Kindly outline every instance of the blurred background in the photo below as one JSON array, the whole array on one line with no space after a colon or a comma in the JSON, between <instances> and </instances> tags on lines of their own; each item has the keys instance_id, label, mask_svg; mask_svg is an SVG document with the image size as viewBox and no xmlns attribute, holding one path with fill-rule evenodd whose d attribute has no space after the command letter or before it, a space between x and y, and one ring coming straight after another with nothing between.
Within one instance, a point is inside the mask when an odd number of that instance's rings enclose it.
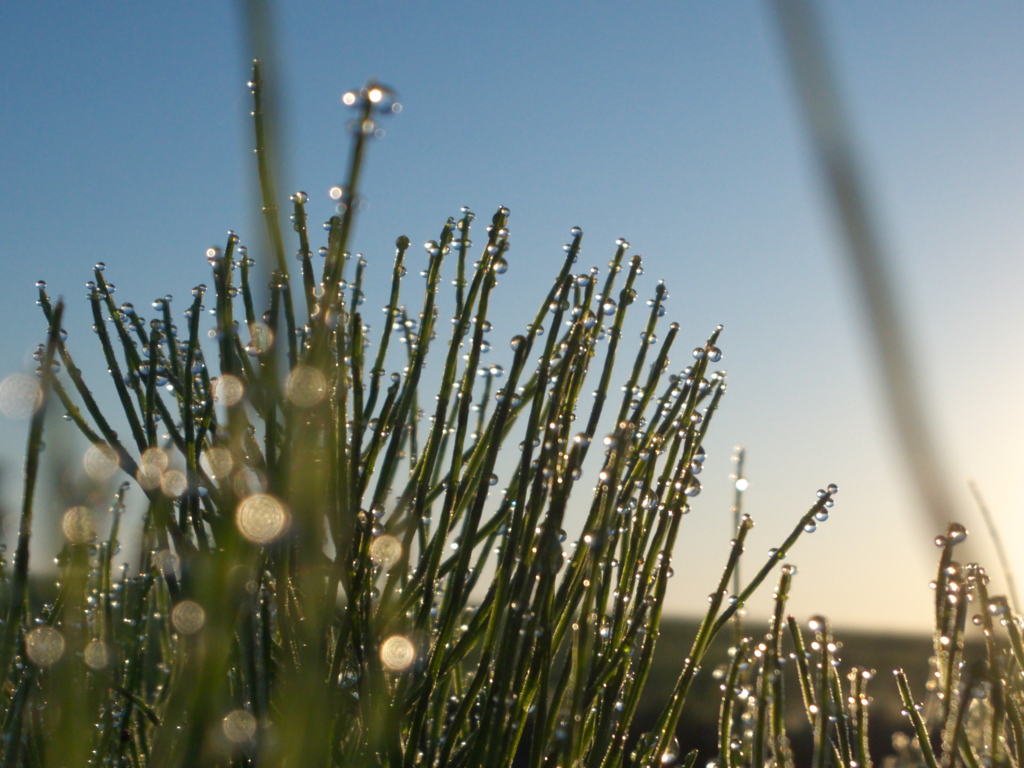
<instances>
[{"instance_id":1,"label":"blurred background","mask_svg":"<svg viewBox=\"0 0 1024 768\"><path fill-rule=\"evenodd\" d=\"M929 629L935 530L911 485L890 421L878 358L828 194L810 149L777 21L769 4L619 3L383 3L337 2L279 2L270 15L275 43L269 70L279 112L280 196L305 189L313 223L334 212L328 190L344 180L350 115L339 96L372 78L396 88L404 110L381 125L386 135L370 147L354 246L369 262L368 322L379 327L396 235L426 242L465 204L485 223L499 204L511 208L509 270L499 284L492 362L511 359L505 340L522 330L548 289L574 225L585 231L579 268L604 267L621 236L644 256L643 299L664 279L671 293L665 320L681 323L674 368L720 323L729 390L711 427L701 493L682 529L669 598L678 615L703 611L732 537L733 446L746 447L744 509L755 517L746 571L752 572L830 482L840 487L832 517L798 543L789 559L800 567L790 608L801 619L824 612L836 626L910 633ZM70 302L65 324L78 363L106 402L114 404L84 298L93 263L103 261L121 299L149 311L149 301L172 293L179 314L193 285L210 280L204 252L234 229L261 259L248 79L251 54L239 6L231 3L150 4L43 2L9 7L0 31L0 232L7 298L0 306L0 377L34 368L31 354L46 332L33 285L40 278ZM1024 552L1024 527L1018 493L1024 374L1024 215L1024 5L995 1L980 5L923 2L847 4L819 2L823 30L892 278L933 435L955 510L1004 589L966 480L977 482L1012 554ZM0 478L7 536L16 531L26 420L0 418ZM770 587L748 608L752 617L765 614ZM71 463L50 433L51 457ZM415 307L418 287L404 296Z\"/></svg>"}]
</instances>

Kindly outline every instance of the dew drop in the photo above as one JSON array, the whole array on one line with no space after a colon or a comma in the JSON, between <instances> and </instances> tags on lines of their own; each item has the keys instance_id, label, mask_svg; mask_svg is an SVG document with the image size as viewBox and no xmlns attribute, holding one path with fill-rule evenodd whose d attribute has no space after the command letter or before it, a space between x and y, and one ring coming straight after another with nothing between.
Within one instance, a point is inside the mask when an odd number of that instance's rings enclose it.
<instances>
[{"instance_id":1,"label":"dew drop","mask_svg":"<svg viewBox=\"0 0 1024 768\"><path fill-rule=\"evenodd\" d=\"M966 540L968 533L967 529L963 526L957 523L954 523L949 526L947 533L946 540L949 545L959 544Z\"/></svg>"}]
</instances>

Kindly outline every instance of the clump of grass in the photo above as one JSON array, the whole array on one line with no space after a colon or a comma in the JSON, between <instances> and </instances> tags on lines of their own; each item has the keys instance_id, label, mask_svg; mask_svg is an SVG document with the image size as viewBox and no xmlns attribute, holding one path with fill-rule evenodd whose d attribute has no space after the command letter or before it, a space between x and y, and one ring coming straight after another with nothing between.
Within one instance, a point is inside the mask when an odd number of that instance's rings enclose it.
<instances>
[{"instance_id":1,"label":"clump of grass","mask_svg":"<svg viewBox=\"0 0 1024 768\"><path fill-rule=\"evenodd\" d=\"M883 762L891 768L915 766L1020 766L1024 760L1024 646L1021 617L1013 614L1007 597L989 595L987 574L978 564L961 565L954 558L956 546L967 540L967 530L955 523L934 541L941 551L936 580L934 652L930 660L932 675L923 684L925 698L918 698L903 669L892 670L911 733L893 734L893 751ZM784 565L775 597L775 606L767 634L760 639L744 638L730 650L731 662L714 673L722 682L718 756L711 762L720 768L796 764L784 722L786 685L798 686L812 739L810 765L862 768L872 765L868 736L869 684L876 670L855 667L840 672L841 643L833 636L827 620L820 616L810 619L810 641L792 616L785 616L785 605L795 568ZM980 628L984 643L973 659L966 633L969 623Z\"/></svg>"},{"instance_id":2,"label":"clump of grass","mask_svg":"<svg viewBox=\"0 0 1024 768\"><path fill-rule=\"evenodd\" d=\"M688 694L715 637L733 621L738 642L722 675L718 763L724 768L795 764L785 721L786 669L793 669L813 735L812 766L871 766L867 737L868 670L839 673L838 646L825 619L812 619L810 641L785 609L795 568L782 566L767 635L746 639L737 620L743 606L804 533L826 518L837 488L824 488L787 537L744 583L737 568L752 521L735 498L736 530L716 589L663 712L646 734L631 737L632 720L650 673L680 525L700 487L704 439L726 386L718 371L720 326L675 368L668 361L680 328L672 323L654 351L668 290L659 282L648 301L644 331L617 402L611 388L626 316L637 304L641 261L619 240L606 271L574 272L583 233L574 228L561 266L525 334L512 337L509 370L480 363L507 263L509 210L499 207L473 251L474 215L466 208L430 242L419 311L408 310L407 237L398 237L384 330L373 340L360 314L366 262L347 253L372 120L390 105L391 92L374 83L347 98L357 113L348 176L319 258L313 254L303 192L290 197L300 270L292 286L263 139L260 72L253 77L257 154L273 269L265 312L257 315L256 266L235 234L207 253L213 286L197 285L179 329L170 298L159 299L148 322L129 304L116 305L103 265L96 265L88 296L99 341L122 412L123 438L97 403L73 359L60 324L64 306L38 287L50 334L39 353L41 395L30 424L21 526L10 574L4 570L0 765L181 765L594 766L694 764L698 754L680 755L676 734ZM916 737L902 741L902 763L981 766L1024 761L1024 642L1004 599L988 596L984 571L952 560L965 531L952 527L943 538L936 590L934 703L921 710L904 675L896 675ZM41 608L30 600L28 557L45 414L55 399L89 442L91 464L129 478L115 493L109 530L99 531L92 509L76 505L64 514L58 597ZM971 597L980 604L987 656L965 667L964 636ZM456 261L451 336L441 341L442 265ZM590 498L585 523L570 542L565 519L573 492ZM123 512L131 495L144 497L140 531L122 529ZM142 540L135 567L117 568L121 540ZM432 400L423 368L430 353L443 359ZM212 343L204 347L201 318L207 303L213 311ZM585 462L597 440L597 478L584 480ZM497 470L512 467L502 489Z\"/></svg>"},{"instance_id":3,"label":"clump of grass","mask_svg":"<svg viewBox=\"0 0 1024 768\"><path fill-rule=\"evenodd\" d=\"M220 761L320 764L505 764L519 752L533 764L581 760L620 764L628 728L649 668L679 523L700 486L701 443L725 384L708 366L718 358L718 329L694 353L694 364L669 376L667 356L679 329L672 325L647 375L643 373L668 292L658 285L607 450L579 546L565 553L563 515L606 407L623 321L634 298L641 260L634 256L617 291L628 244L619 242L602 285L596 271L572 275L583 234L575 229L563 265L527 334L511 339L514 358L502 387L497 368L479 368L493 292L506 264L508 210L495 213L478 261L469 264L472 212L447 222L428 248L430 259L418 322L400 304L409 239L398 238L389 311L373 360L359 309L364 265L347 254L362 163L374 113L388 105L388 91L373 85L350 97L358 114L348 178L316 276L302 193L291 198L301 266L301 301L294 301L263 140L259 67L253 77L259 174L275 264L267 312L256 315L251 261L235 234L208 252L214 287L196 286L181 330L174 324L170 299L157 300L149 323L130 305L116 306L101 264L88 288L96 330L129 432L120 438L72 361L61 326L62 306L39 284L39 301L51 328L40 358L42 399L30 428L25 500L0 649L7 682L3 747L5 764L191 764ZM34 615L28 599L28 555L44 413L54 397L92 445L93 459L132 478L116 494L110 532L100 538L89 509L75 506L65 514L59 598ZM455 315L432 419L420 411L422 371L436 332L441 265L447 256L457 259ZM114 570L126 494L146 495L140 559L132 575ZM517 427L523 435L518 462L500 500L491 501L501 449ZM595 400L587 413L578 401L600 341L607 347ZM200 318L212 292L215 347L209 359L201 343ZM385 379L393 328L401 332L404 370ZM722 594L717 595L693 659L716 631ZM657 740L668 741L679 712L672 710ZM744 522L729 562L734 567L748 523ZM489 560L496 575L481 583Z\"/></svg>"}]
</instances>

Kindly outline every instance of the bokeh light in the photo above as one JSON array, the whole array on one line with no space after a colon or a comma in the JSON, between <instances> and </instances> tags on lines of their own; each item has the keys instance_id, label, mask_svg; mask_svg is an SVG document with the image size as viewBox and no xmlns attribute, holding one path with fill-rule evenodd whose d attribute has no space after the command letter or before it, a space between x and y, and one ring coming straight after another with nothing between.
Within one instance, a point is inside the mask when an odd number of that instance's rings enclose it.
<instances>
[{"instance_id":1,"label":"bokeh light","mask_svg":"<svg viewBox=\"0 0 1024 768\"><path fill-rule=\"evenodd\" d=\"M254 494L261 493L266 490L267 486L266 478L258 471L250 467L242 466L234 474L232 478L232 485L236 494L240 497L245 497Z\"/></svg>"},{"instance_id":2,"label":"bokeh light","mask_svg":"<svg viewBox=\"0 0 1024 768\"><path fill-rule=\"evenodd\" d=\"M226 448L218 446L214 446L203 451L200 460L200 464L206 473L212 478L216 480L220 480L229 476L233 467L234 463L230 450Z\"/></svg>"},{"instance_id":3,"label":"bokeh light","mask_svg":"<svg viewBox=\"0 0 1024 768\"><path fill-rule=\"evenodd\" d=\"M236 519L237 527L244 537L254 543L262 545L268 544L281 535L287 525L288 515L282 504L275 498L267 494L255 494L242 501L238 508Z\"/></svg>"},{"instance_id":4,"label":"bokeh light","mask_svg":"<svg viewBox=\"0 0 1024 768\"><path fill-rule=\"evenodd\" d=\"M192 600L183 600L174 606L171 615L171 620L174 627L181 634L190 635L199 631L205 623L205 611L200 604Z\"/></svg>"},{"instance_id":5,"label":"bokeh light","mask_svg":"<svg viewBox=\"0 0 1024 768\"><path fill-rule=\"evenodd\" d=\"M169 464L169 457L166 452L158 448L150 448L143 452L136 477L140 487L146 490L153 490L160 487L163 472Z\"/></svg>"},{"instance_id":6,"label":"bokeh light","mask_svg":"<svg viewBox=\"0 0 1024 768\"><path fill-rule=\"evenodd\" d=\"M168 549L163 549L156 553L154 557L154 563L165 576L170 576L175 574L179 564L179 558L175 553Z\"/></svg>"},{"instance_id":7,"label":"bokeh light","mask_svg":"<svg viewBox=\"0 0 1024 768\"><path fill-rule=\"evenodd\" d=\"M96 639L89 642L84 649L83 656L85 664L90 668L94 670L100 670L105 668L110 664L113 655L109 646L101 640Z\"/></svg>"},{"instance_id":8,"label":"bokeh light","mask_svg":"<svg viewBox=\"0 0 1024 768\"><path fill-rule=\"evenodd\" d=\"M187 491L188 483L185 473L179 470L170 470L163 473L160 480L160 487L164 494L172 498L177 498L183 495Z\"/></svg>"},{"instance_id":9,"label":"bokeh light","mask_svg":"<svg viewBox=\"0 0 1024 768\"><path fill-rule=\"evenodd\" d=\"M236 709L222 719L222 729L226 738L230 741L236 743L242 743L250 740L255 735L257 724L255 716L249 711L242 709Z\"/></svg>"},{"instance_id":10,"label":"bokeh light","mask_svg":"<svg viewBox=\"0 0 1024 768\"><path fill-rule=\"evenodd\" d=\"M164 471L169 464L170 458L165 450L154 447L145 450L141 457L141 466L153 466L159 471Z\"/></svg>"},{"instance_id":11,"label":"bokeh light","mask_svg":"<svg viewBox=\"0 0 1024 768\"><path fill-rule=\"evenodd\" d=\"M42 400L42 393L39 381L36 377L23 373L14 373L9 375L0 382L0 411L7 417L17 419L27 418L32 415Z\"/></svg>"},{"instance_id":12,"label":"bokeh light","mask_svg":"<svg viewBox=\"0 0 1024 768\"><path fill-rule=\"evenodd\" d=\"M323 374L315 368L309 366L299 365L289 374L286 385L287 398L298 407L311 407L321 402L327 393L327 381Z\"/></svg>"},{"instance_id":13,"label":"bokeh light","mask_svg":"<svg viewBox=\"0 0 1024 768\"><path fill-rule=\"evenodd\" d=\"M394 536L387 534L382 534L373 540L370 547L370 555L373 562L385 570L389 569L394 563L398 561L402 553L402 546L399 540Z\"/></svg>"},{"instance_id":14,"label":"bokeh light","mask_svg":"<svg viewBox=\"0 0 1024 768\"><path fill-rule=\"evenodd\" d=\"M233 406L240 402L244 394L244 385L240 379L230 374L224 374L218 378L213 380L211 384L214 399L222 405L229 407Z\"/></svg>"},{"instance_id":15,"label":"bokeh light","mask_svg":"<svg viewBox=\"0 0 1024 768\"><path fill-rule=\"evenodd\" d=\"M412 665L416 657L415 648L410 639L402 635L394 635L385 640L381 646L380 657L386 669L393 672L400 672L406 670Z\"/></svg>"},{"instance_id":16,"label":"bokeh light","mask_svg":"<svg viewBox=\"0 0 1024 768\"><path fill-rule=\"evenodd\" d=\"M160 486L162 476L162 472L158 467L151 465L141 464L136 474L136 479L140 487L144 490L154 490Z\"/></svg>"},{"instance_id":17,"label":"bokeh light","mask_svg":"<svg viewBox=\"0 0 1024 768\"><path fill-rule=\"evenodd\" d=\"M83 457L83 467L87 474L93 479L100 482L108 480L115 474L119 465L117 454L111 447L104 443L96 443L88 448Z\"/></svg>"},{"instance_id":18,"label":"bokeh light","mask_svg":"<svg viewBox=\"0 0 1024 768\"><path fill-rule=\"evenodd\" d=\"M30 631L25 638L26 652L33 664L43 668L51 666L61 658L65 649L65 641L63 635L53 627L41 626Z\"/></svg>"},{"instance_id":19,"label":"bokeh light","mask_svg":"<svg viewBox=\"0 0 1024 768\"><path fill-rule=\"evenodd\" d=\"M92 542L96 536L96 531L93 511L86 507L77 505L68 509L64 514L62 520L62 532L69 543L73 545L80 545Z\"/></svg>"}]
</instances>

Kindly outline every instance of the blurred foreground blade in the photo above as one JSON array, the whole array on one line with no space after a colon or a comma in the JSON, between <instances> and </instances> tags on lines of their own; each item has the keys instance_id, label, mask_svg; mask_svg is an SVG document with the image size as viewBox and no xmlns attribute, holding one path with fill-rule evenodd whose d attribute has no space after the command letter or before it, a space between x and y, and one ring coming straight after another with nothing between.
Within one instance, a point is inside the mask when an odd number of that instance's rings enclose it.
<instances>
[{"instance_id":1,"label":"blurred foreground blade","mask_svg":"<svg viewBox=\"0 0 1024 768\"><path fill-rule=\"evenodd\" d=\"M773 0L794 81L815 154L835 209L859 288L873 344L879 351L890 415L915 487L927 513L931 533L941 533L958 517L925 413L911 353L887 271L886 256L867 204L867 197L836 84L827 56L818 20L812 0Z\"/></svg>"}]
</instances>

